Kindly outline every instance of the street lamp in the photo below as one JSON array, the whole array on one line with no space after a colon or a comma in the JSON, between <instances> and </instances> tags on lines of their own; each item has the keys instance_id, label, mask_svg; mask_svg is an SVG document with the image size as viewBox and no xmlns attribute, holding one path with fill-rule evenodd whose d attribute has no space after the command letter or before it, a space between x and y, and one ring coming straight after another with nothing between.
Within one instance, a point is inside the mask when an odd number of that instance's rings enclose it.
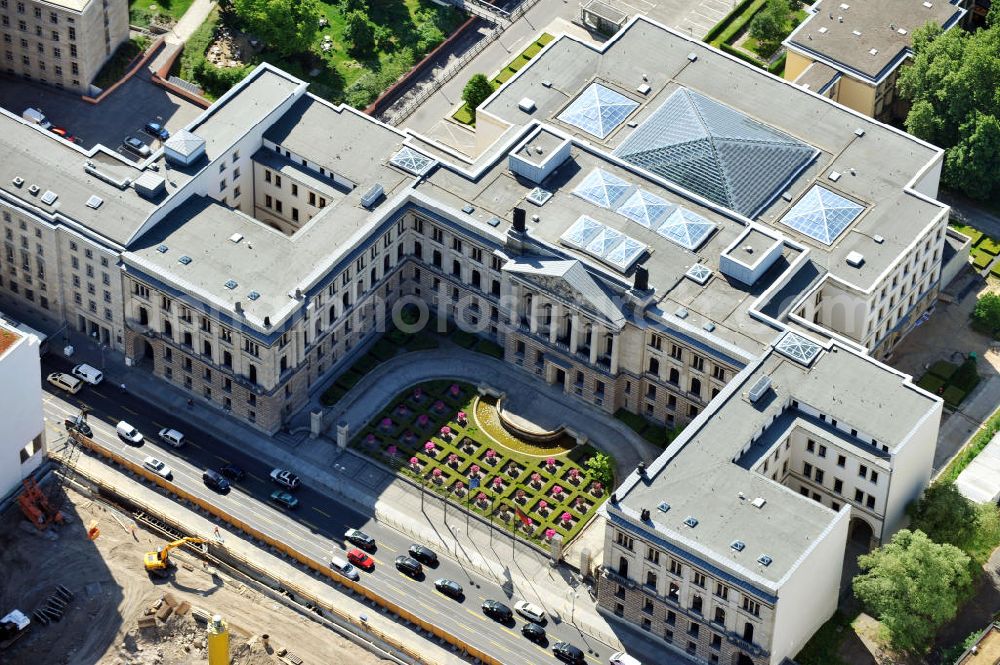
<instances>
[{"instance_id":1,"label":"street lamp","mask_svg":"<svg viewBox=\"0 0 1000 665\"><path fill-rule=\"evenodd\" d=\"M579 587L575 588L570 588L567 593L568 597L570 597L572 601L571 610L571 624L574 623L575 611L575 601L580 591Z\"/></svg>"}]
</instances>

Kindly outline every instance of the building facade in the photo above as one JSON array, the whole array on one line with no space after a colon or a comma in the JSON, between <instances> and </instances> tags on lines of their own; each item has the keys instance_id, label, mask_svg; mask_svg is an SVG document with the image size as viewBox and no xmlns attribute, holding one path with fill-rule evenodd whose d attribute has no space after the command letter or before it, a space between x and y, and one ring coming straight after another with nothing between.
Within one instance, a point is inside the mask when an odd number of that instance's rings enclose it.
<instances>
[{"instance_id":1,"label":"building facade","mask_svg":"<svg viewBox=\"0 0 1000 665\"><path fill-rule=\"evenodd\" d=\"M122 0L0 0L0 31L3 41L3 68L7 73L89 95L91 82L121 43L129 39L128 3Z\"/></svg>"},{"instance_id":2,"label":"building facade","mask_svg":"<svg viewBox=\"0 0 1000 665\"><path fill-rule=\"evenodd\" d=\"M45 426L42 409L41 376L39 354L39 338L23 333L0 318L0 379L6 387L4 400L0 400L0 416L4 423L4 435L0 444L0 499L22 490L21 482L40 466L46 454Z\"/></svg>"}]
</instances>

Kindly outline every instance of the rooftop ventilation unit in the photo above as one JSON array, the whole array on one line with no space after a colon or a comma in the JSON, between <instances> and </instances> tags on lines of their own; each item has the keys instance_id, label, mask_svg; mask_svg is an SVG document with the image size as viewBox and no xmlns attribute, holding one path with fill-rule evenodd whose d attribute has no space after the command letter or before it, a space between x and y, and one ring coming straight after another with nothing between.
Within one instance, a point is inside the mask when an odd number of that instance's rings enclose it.
<instances>
[{"instance_id":1,"label":"rooftop ventilation unit","mask_svg":"<svg viewBox=\"0 0 1000 665\"><path fill-rule=\"evenodd\" d=\"M366 209L372 209L375 205L384 195L384 187L379 183L377 183L370 188L361 196L361 205Z\"/></svg>"},{"instance_id":2,"label":"rooftop ventilation unit","mask_svg":"<svg viewBox=\"0 0 1000 665\"><path fill-rule=\"evenodd\" d=\"M42 196L41 199L42 202L47 205L53 205L58 198L57 194L50 190L46 190Z\"/></svg>"},{"instance_id":3,"label":"rooftop ventilation unit","mask_svg":"<svg viewBox=\"0 0 1000 665\"><path fill-rule=\"evenodd\" d=\"M159 244L156 249L159 253L164 254L168 251L168 247L164 244Z\"/></svg>"},{"instance_id":4,"label":"rooftop ventilation unit","mask_svg":"<svg viewBox=\"0 0 1000 665\"><path fill-rule=\"evenodd\" d=\"M865 134L865 130L861 128L858 128L854 130L854 134L859 138L864 136Z\"/></svg>"},{"instance_id":5,"label":"rooftop ventilation unit","mask_svg":"<svg viewBox=\"0 0 1000 665\"><path fill-rule=\"evenodd\" d=\"M859 37L862 35L861 31L856 30L852 30L852 34Z\"/></svg>"},{"instance_id":6,"label":"rooftop ventilation unit","mask_svg":"<svg viewBox=\"0 0 1000 665\"><path fill-rule=\"evenodd\" d=\"M183 265L188 265L192 262L192 258L186 255L182 255L178 260L178 264L179 263Z\"/></svg>"},{"instance_id":7,"label":"rooftop ventilation unit","mask_svg":"<svg viewBox=\"0 0 1000 665\"><path fill-rule=\"evenodd\" d=\"M499 226L502 220L495 216L486 221L488 225L495 228Z\"/></svg>"},{"instance_id":8,"label":"rooftop ventilation unit","mask_svg":"<svg viewBox=\"0 0 1000 665\"><path fill-rule=\"evenodd\" d=\"M681 319L685 319L689 313L687 309L681 307L676 310L675 315L676 316Z\"/></svg>"},{"instance_id":9,"label":"rooftop ventilation unit","mask_svg":"<svg viewBox=\"0 0 1000 665\"><path fill-rule=\"evenodd\" d=\"M877 234L872 237L874 242L878 244L882 244L885 240L883 236Z\"/></svg>"},{"instance_id":10,"label":"rooftop ventilation unit","mask_svg":"<svg viewBox=\"0 0 1000 665\"><path fill-rule=\"evenodd\" d=\"M636 91L643 95L647 95L651 90L651 86L647 83L643 83L637 87Z\"/></svg>"},{"instance_id":11,"label":"rooftop ventilation unit","mask_svg":"<svg viewBox=\"0 0 1000 665\"><path fill-rule=\"evenodd\" d=\"M731 548L737 552L742 552L745 548L745 544L743 541L737 540L731 543Z\"/></svg>"},{"instance_id":12,"label":"rooftop ventilation unit","mask_svg":"<svg viewBox=\"0 0 1000 665\"><path fill-rule=\"evenodd\" d=\"M693 51L688 53L687 58L690 62L694 62L698 60L698 55L694 52Z\"/></svg>"},{"instance_id":13,"label":"rooftop ventilation unit","mask_svg":"<svg viewBox=\"0 0 1000 665\"><path fill-rule=\"evenodd\" d=\"M757 402L768 390L771 386L771 379L767 376L761 376L751 388L748 393L748 397L752 403Z\"/></svg>"},{"instance_id":14,"label":"rooftop ventilation unit","mask_svg":"<svg viewBox=\"0 0 1000 665\"><path fill-rule=\"evenodd\" d=\"M244 237L243 235L237 232L238 233L233 233L229 238L230 241L234 243L239 243Z\"/></svg>"},{"instance_id":15,"label":"rooftop ventilation unit","mask_svg":"<svg viewBox=\"0 0 1000 665\"><path fill-rule=\"evenodd\" d=\"M873 56L877 55L878 53L878 49L874 48L873 48L869 50L869 54Z\"/></svg>"},{"instance_id":16,"label":"rooftop ventilation unit","mask_svg":"<svg viewBox=\"0 0 1000 665\"><path fill-rule=\"evenodd\" d=\"M853 267L858 268L862 266L864 262L864 256L860 253L856 251L852 251L847 255L845 260L847 264Z\"/></svg>"},{"instance_id":17,"label":"rooftop ventilation unit","mask_svg":"<svg viewBox=\"0 0 1000 665\"><path fill-rule=\"evenodd\" d=\"M238 285L238 283L234 280L231 279L226 281L224 285L227 289L231 290L235 289Z\"/></svg>"},{"instance_id":18,"label":"rooftop ventilation unit","mask_svg":"<svg viewBox=\"0 0 1000 665\"><path fill-rule=\"evenodd\" d=\"M658 504L658 508L661 512L665 513L669 511L670 509L670 504L664 501Z\"/></svg>"},{"instance_id":19,"label":"rooftop ventilation unit","mask_svg":"<svg viewBox=\"0 0 1000 665\"><path fill-rule=\"evenodd\" d=\"M518 108L522 111L529 114L535 111L536 107L535 101L526 97L521 99L518 103Z\"/></svg>"},{"instance_id":20,"label":"rooftop ventilation unit","mask_svg":"<svg viewBox=\"0 0 1000 665\"><path fill-rule=\"evenodd\" d=\"M773 561L772 557L763 553L756 561L765 567L770 565Z\"/></svg>"},{"instance_id":21,"label":"rooftop ventilation unit","mask_svg":"<svg viewBox=\"0 0 1000 665\"><path fill-rule=\"evenodd\" d=\"M688 527L693 528L697 526L699 522L694 516L690 516L685 519L683 523Z\"/></svg>"},{"instance_id":22,"label":"rooftop ventilation unit","mask_svg":"<svg viewBox=\"0 0 1000 665\"><path fill-rule=\"evenodd\" d=\"M751 501L751 505L757 509L761 509L766 504L766 500L761 497L757 497Z\"/></svg>"},{"instance_id":23,"label":"rooftop ventilation unit","mask_svg":"<svg viewBox=\"0 0 1000 665\"><path fill-rule=\"evenodd\" d=\"M34 184L30 186L28 190L30 194L34 196L38 194L40 190L38 186Z\"/></svg>"},{"instance_id":24,"label":"rooftop ventilation unit","mask_svg":"<svg viewBox=\"0 0 1000 665\"><path fill-rule=\"evenodd\" d=\"M845 3L841 3L839 6L841 10L848 10L850 7L850 5Z\"/></svg>"},{"instance_id":25,"label":"rooftop ventilation unit","mask_svg":"<svg viewBox=\"0 0 1000 665\"><path fill-rule=\"evenodd\" d=\"M904 36L909 33L908 32L905 28L898 28L896 32L900 35Z\"/></svg>"},{"instance_id":26,"label":"rooftop ventilation unit","mask_svg":"<svg viewBox=\"0 0 1000 665\"><path fill-rule=\"evenodd\" d=\"M930 2L929 2L926 1L922 3L924 8L932 8L933 6L934 5Z\"/></svg>"},{"instance_id":27,"label":"rooftop ventilation unit","mask_svg":"<svg viewBox=\"0 0 1000 665\"><path fill-rule=\"evenodd\" d=\"M93 209L98 209L103 203L103 199L96 195L91 195L88 199L86 203L87 206Z\"/></svg>"},{"instance_id":28,"label":"rooftop ventilation unit","mask_svg":"<svg viewBox=\"0 0 1000 665\"><path fill-rule=\"evenodd\" d=\"M841 178L842 174L840 172L836 171L831 171L828 175L828 179L833 182L837 181Z\"/></svg>"},{"instance_id":29,"label":"rooftop ventilation unit","mask_svg":"<svg viewBox=\"0 0 1000 665\"><path fill-rule=\"evenodd\" d=\"M14 186L20 188L24 183L25 182L23 178L19 176L16 176L18 177L13 178L12 183Z\"/></svg>"},{"instance_id":30,"label":"rooftop ventilation unit","mask_svg":"<svg viewBox=\"0 0 1000 665\"><path fill-rule=\"evenodd\" d=\"M552 82L548 80L543 80L541 83L542 86L546 88L551 88L552 86Z\"/></svg>"},{"instance_id":31,"label":"rooftop ventilation unit","mask_svg":"<svg viewBox=\"0 0 1000 665\"><path fill-rule=\"evenodd\" d=\"M475 211L475 209L471 204L467 204L461 209L463 213L470 215Z\"/></svg>"},{"instance_id":32,"label":"rooftop ventilation unit","mask_svg":"<svg viewBox=\"0 0 1000 665\"><path fill-rule=\"evenodd\" d=\"M256 291L252 291L248 293L247 298L252 301L256 301L260 298L260 294Z\"/></svg>"},{"instance_id":33,"label":"rooftop ventilation unit","mask_svg":"<svg viewBox=\"0 0 1000 665\"><path fill-rule=\"evenodd\" d=\"M828 32L828 28L824 26L823 26L819 28L818 32L819 32L822 34L824 34Z\"/></svg>"},{"instance_id":34,"label":"rooftop ventilation unit","mask_svg":"<svg viewBox=\"0 0 1000 665\"><path fill-rule=\"evenodd\" d=\"M704 324L703 329L708 332L713 332L715 329L715 324L711 322L708 322Z\"/></svg>"}]
</instances>

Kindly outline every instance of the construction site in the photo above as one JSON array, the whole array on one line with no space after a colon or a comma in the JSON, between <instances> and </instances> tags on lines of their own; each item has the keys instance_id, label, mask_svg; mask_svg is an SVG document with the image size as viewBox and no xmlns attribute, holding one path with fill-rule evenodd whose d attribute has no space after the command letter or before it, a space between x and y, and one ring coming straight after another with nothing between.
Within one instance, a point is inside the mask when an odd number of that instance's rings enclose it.
<instances>
[{"instance_id":1,"label":"construction site","mask_svg":"<svg viewBox=\"0 0 1000 665\"><path fill-rule=\"evenodd\" d=\"M221 662L243 665L346 663L361 665L388 662L316 621L305 608L294 609L264 588L199 554L200 543L177 541L99 497L85 495L70 485L42 490L28 483L20 511L16 504L0 517L0 615L6 622L0 635L0 662L11 665L34 664L182 665Z\"/></svg>"}]
</instances>

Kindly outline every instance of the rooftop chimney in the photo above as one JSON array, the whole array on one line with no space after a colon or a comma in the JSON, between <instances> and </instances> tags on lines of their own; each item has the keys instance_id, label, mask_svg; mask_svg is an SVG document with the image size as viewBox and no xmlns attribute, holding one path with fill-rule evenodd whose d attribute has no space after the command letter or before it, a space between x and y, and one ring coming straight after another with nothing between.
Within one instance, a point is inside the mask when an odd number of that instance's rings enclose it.
<instances>
[{"instance_id":1,"label":"rooftop chimney","mask_svg":"<svg viewBox=\"0 0 1000 665\"><path fill-rule=\"evenodd\" d=\"M641 521L645 522L649 521L650 517L650 512L649 510L644 508L641 512L641 516L640 517Z\"/></svg>"},{"instance_id":2,"label":"rooftop chimney","mask_svg":"<svg viewBox=\"0 0 1000 665\"><path fill-rule=\"evenodd\" d=\"M647 269L640 265L636 270L634 276L634 289L638 291L645 291L649 289L648 280L649 274Z\"/></svg>"},{"instance_id":3,"label":"rooftop chimney","mask_svg":"<svg viewBox=\"0 0 1000 665\"><path fill-rule=\"evenodd\" d=\"M515 232L522 233L526 232L526 214L524 208L514 208L513 213L513 228Z\"/></svg>"}]
</instances>

